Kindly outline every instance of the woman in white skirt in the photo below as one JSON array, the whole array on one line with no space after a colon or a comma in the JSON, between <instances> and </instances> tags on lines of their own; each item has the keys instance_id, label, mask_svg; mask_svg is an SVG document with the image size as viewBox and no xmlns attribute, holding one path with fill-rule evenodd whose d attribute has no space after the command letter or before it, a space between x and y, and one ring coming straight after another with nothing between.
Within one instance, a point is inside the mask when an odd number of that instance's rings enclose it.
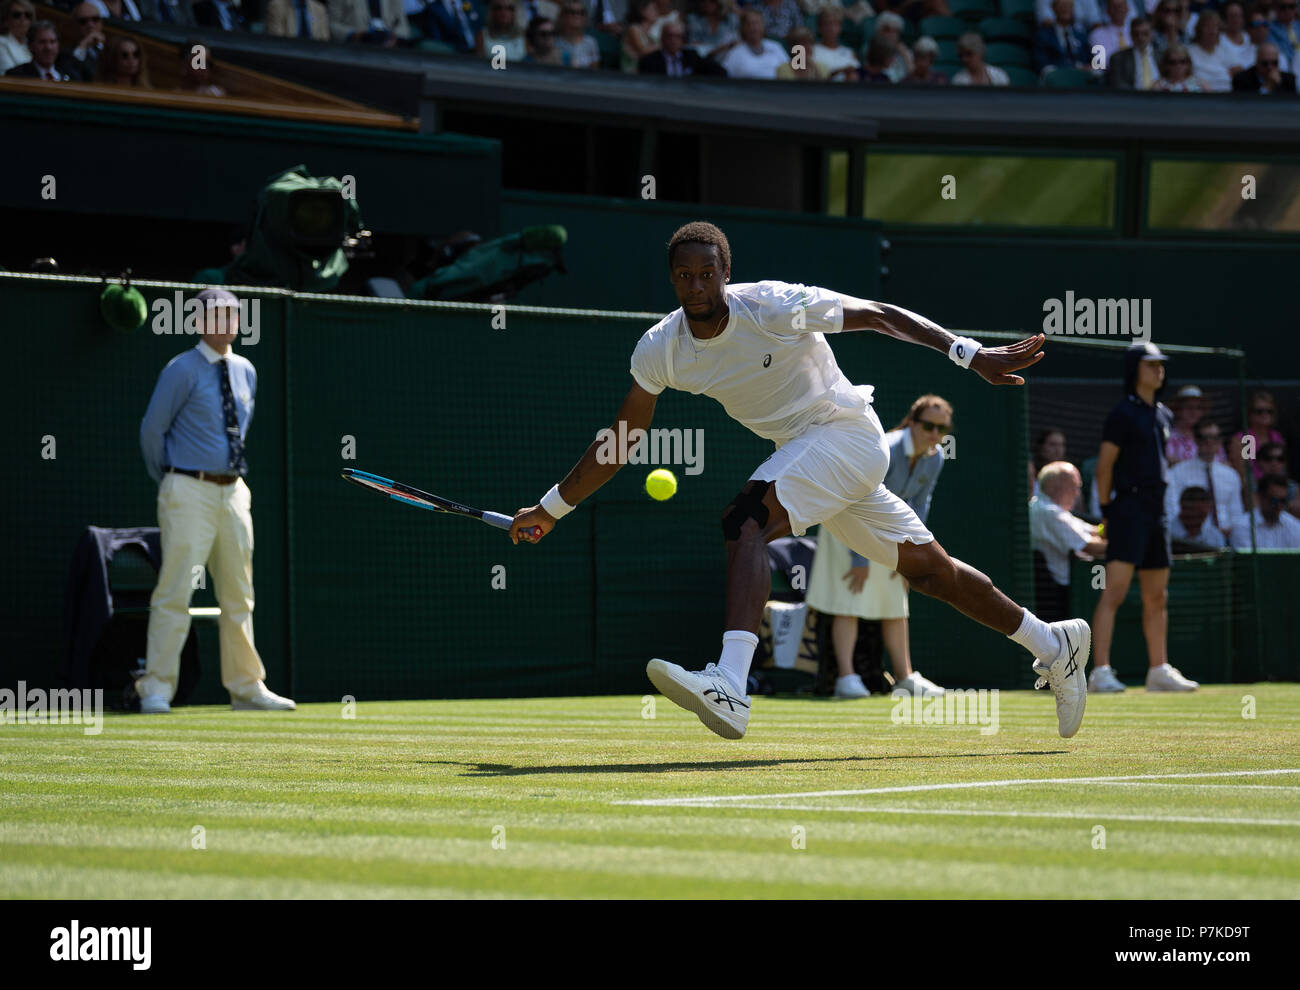
<instances>
[{"instance_id":1,"label":"woman in white skirt","mask_svg":"<svg viewBox=\"0 0 1300 990\"><path fill-rule=\"evenodd\" d=\"M809 606L832 617L832 641L838 668L835 696L847 698L866 697L869 693L852 665L860 618L881 622L882 637L893 667L896 689L916 695L942 694L945 690L912 669L909 646L907 582L896 573L871 564L822 528L819 534L806 600ZM945 457L938 443L951 430L952 406L938 395L926 394L916 399L903 421L884 438L890 454L890 465L883 482L887 489L905 501L925 524L931 499Z\"/></svg>"}]
</instances>

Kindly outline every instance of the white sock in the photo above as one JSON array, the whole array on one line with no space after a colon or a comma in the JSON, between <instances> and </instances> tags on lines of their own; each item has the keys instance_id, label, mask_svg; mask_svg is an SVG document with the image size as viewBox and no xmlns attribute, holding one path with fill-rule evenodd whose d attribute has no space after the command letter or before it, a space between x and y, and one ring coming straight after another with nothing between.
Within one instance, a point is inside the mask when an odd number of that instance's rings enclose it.
<instances>
[{"instance_id":1,"label":"white sock","mask_svg":"<svg viewBox=\"0 0 1300 990\"><path fill-rule=\"evenodd\" d=\"M1018 630L1009 636L1011 640L1029 650L1037 658L1049 661L1054 660L1061 647L1048 624L1035 616L1027 609L1023 609L1024 617Z\"/></svg>"},{"instance_id":2,"label":"white sock","mask_svg":"<svg viewBox=\"0 0 1300 990\"><path fill-rule=\"evenodd\" d=\"M759 641L757 636L745 630L730 630L724 633L722 651L718 665L732 684L743 694L747 694L748 675L754 653Z\"/></svg>"}]
</instances>

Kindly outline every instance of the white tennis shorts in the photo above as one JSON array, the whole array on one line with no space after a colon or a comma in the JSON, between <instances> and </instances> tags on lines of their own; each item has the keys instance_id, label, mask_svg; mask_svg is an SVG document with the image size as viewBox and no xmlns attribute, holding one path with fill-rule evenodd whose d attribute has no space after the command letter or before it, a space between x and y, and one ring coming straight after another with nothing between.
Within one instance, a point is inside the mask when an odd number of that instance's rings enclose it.
<instances>
[{"instance_id":1,"label":"white tennis shorts","mask_svg":"<svg viewBox=\"0 0 1300 990\"><path fill-rule=\"evenodd\" d=\"M897 565L899 542L930 543L935 538L908 505L882 485L891 455L883 442L884 431L872 406L867 406L866 414L811 427L776 450L749 478L774 482L778 499L787 511L794 535L803 535L811 526L820 524L849 548L892 571Z\"/></svg>"}]
</instances>

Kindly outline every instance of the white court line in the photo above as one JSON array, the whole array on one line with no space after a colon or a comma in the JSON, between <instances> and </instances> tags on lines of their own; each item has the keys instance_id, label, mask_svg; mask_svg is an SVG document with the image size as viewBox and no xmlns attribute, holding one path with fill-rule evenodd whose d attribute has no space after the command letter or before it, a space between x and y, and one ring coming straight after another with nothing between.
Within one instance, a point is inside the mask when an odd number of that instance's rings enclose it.
<instances>
[{"instance_id":1,"label":"white court line","mask_svg":"<svg viewBox=\"0 0 1300 990\"><path fill-rule=\"evenodd\" d=\"M746 804L740 803L729 807L753 809L820 812L848 812L852 813L912 815L1068 819L1083 819L1095 822L1121 821L1262 826L1300 827L1300 820L1251 819L1123 814L1104 812L1091 813L941 809L923 809L903 807L857 807L768 804Z\"/></svg>"},{"instance_id":2,"label":"white court line","mask_svg":"<svg viewBox=\"0 0 1300 990\"><path fill-rule=\"evenodd\" d=\"M1278 775L1300 773L1300 768L1290 769L1252 770L1188 773L1132 775L1101 777L1052 778L1034 778L912 785L861 789L740 795L715 795L699 797L648 799L612 802L621 805L664 806L707 806L730 802L778 800L793 798L853 796L1032 785L1107 783L1119 781L1132 781Z\"/></svg>"}]
</instances>

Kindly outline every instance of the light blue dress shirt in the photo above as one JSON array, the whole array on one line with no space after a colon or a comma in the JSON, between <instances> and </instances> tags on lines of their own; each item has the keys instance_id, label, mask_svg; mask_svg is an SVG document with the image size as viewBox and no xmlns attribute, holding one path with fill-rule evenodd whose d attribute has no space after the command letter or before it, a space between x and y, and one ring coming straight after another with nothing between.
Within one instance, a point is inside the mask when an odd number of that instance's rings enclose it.
<instances>
[{"instance_id":1,"label":"light blue dress shirt","mask_svg":"<svg viewBox=\"0 0 1300 990\"><path fill-rule=\"evenodd\" d=\"M220 356L203 341L168 363L161 373L141 424L140 441L147 470L155 481L161 481L164 466L221 474L232 473L229 464L230 453L222 407ZM246 440L252 416L257 382L256 372L251 362L230 350L224 357L228 360L231 385L241 439Z\"/></svg>"}]
</instances>

